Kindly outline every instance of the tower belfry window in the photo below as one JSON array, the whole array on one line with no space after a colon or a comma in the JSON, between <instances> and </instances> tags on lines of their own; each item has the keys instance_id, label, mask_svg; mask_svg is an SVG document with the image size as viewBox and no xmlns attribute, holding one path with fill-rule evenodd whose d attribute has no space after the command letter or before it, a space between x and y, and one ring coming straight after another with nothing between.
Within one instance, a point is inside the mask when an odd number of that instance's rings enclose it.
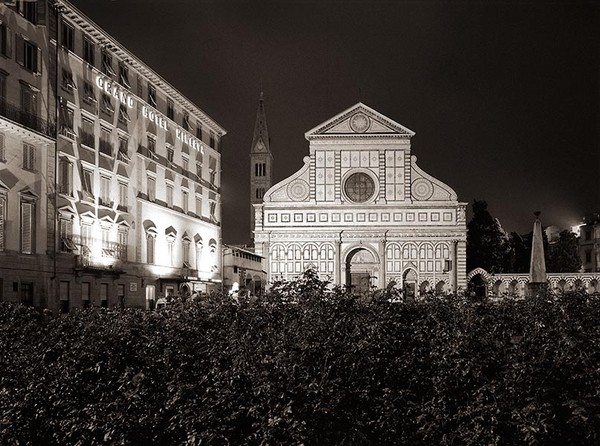
<instances>
[{"instance_id":1,"label":"tower belfry window","mask_svg":"<svg viewBox=\"0 0 600 446\"><path fill-rule=\"evenodd\" d=\"M266 176L266 163L256 163L255 166L255 176L260 177Z\"/></svg>"}]
</instances>

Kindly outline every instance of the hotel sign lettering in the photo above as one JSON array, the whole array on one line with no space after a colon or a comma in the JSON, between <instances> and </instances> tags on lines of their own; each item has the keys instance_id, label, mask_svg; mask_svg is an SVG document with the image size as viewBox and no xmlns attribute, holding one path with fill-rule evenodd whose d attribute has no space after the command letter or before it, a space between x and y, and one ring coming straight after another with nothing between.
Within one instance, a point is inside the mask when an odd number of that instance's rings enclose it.
<instances>
[{"instance_id":1,"label":"hotel sign lettering","mask_svg":"<svg viewBox=\"0 0 600 446\"><path fill-rule=\"evenodd\" d=\"M96 85L105 93L113 97L118 101L125 105L129 108L133 108L135 102L133 96L126 91L122 89L111 80L98 75L96 78ZM159 127L167 131L169 130L168 122L166 118L146 105L142 105L142 115L147 119L152 121ZM195 149L204 152L203 147L200 140L192 136L187 132L180 128L175 128L175 137Z\"/></svg>"},{"instance_id":2,"label":"hotel sign lettering","mask_svg":"<svg viewBox=\"0 0 600 446\"><path fill-rule=\"evenodd\" d=\"M112 83L112 81L105 79L100 76L96 76L96 85L105 93L113 97L130 108L133 108L134 104L134 100L132 96L118 87L118 86Z\"/></svg>"}]
</instances>

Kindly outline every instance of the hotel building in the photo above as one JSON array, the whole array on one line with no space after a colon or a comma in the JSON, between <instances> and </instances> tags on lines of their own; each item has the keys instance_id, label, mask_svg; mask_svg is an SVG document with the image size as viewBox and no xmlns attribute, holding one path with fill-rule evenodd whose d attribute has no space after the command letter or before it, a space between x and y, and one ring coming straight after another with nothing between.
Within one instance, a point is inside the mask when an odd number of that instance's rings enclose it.
<instances>
[{"instance_id":1,"label":"hotel building","mask_svg":"<svg viewBox=\"0 0 600 446\"><path fill-rule=\"evenodd\" d=\"M0 299L19 301L64 312L81 305L150 307L162 295L220 290L222 277L220 171L220 142L225 130L154 71L66 1L40 1L0 5L3 60L9 69L0 71L2 104L0 119Z\"/></svg>"}]
</instances>

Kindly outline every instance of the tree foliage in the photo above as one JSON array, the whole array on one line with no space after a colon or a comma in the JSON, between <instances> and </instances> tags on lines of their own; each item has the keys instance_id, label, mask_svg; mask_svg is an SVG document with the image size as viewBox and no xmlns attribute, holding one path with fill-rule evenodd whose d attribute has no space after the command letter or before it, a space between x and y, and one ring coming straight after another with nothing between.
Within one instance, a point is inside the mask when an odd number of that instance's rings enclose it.
<instances>
[{"instance_id":1,"label":"tree foliage","mask_svg":"<svg viewBox=\"0 0 600 446\"><path fill-rule=\"evenodd\" d=\"M113 444L140 445L395 444L428 445L534 444L595 445L600 441L600 328L600 297L579 294L519 301L471 302L459 297L433 297L423 302L390 302L385 292L366 302L340 290L326 291L317 277L311 276L263 298L234 300L217 296L200 301L175 302L160 311L90 309L56 318L19 305L0 304L0 444L87 445Z\"/></svg>"},{"instance_id":2,"label":"tree foliage","mask_svg":"<svg viewBox=\"0 0 600 446\"><path fill-rule=\"evenodd\" d=\"M558 241L549 245L549 249L547 255L547 268L548 272L556 273L567 272L577 272L581 269L582 263L579 253L579 244L578 237L572 231L565 230L560 232Z\"/></svg>"},{"instance_id":3,"label":"tree foliage","mask_svg":"<svg viewBox=\"0 0 600 446\"><path fill-rule=\"evenodd\" d=\"M467 270L470 271L478 267L482 268L491 273L500 273L508 271L510 263L510 244L508 238L502 229L497 219L492 216L487 209L487 203L483 201L474 200L472 206L473 216L467 226Z\"/></svg>"}]
</instances>

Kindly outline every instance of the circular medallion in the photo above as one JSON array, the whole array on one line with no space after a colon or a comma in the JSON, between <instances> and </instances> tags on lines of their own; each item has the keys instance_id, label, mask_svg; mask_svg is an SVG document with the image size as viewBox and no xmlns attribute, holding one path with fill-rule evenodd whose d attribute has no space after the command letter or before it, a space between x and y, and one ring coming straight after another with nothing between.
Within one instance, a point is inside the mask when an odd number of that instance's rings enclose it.
<instances>
[{"instance_id":1,"label":"circular medallion","mask_svg":"<svg viewBox=\"0 0 600 446\"><path fill-rule=\"evenodd\" d=\"M352 130L357 133L364 133L370 126L370 120L365 114L361 113L355 113L350 119L349 123Z\"/></svg>"},{"instance_id":2,"label":"circular medallion","mask_svg":"<svg viewBox=\"0 0 600 446\"><path fill-rule=\"evenodd\" d=\"M428 180L424 178L419 178L412 183L412 194L414 198L420 201L428 200L433 194L433 187L432 183Z\"/></svg>"},{"instance_id":3,"label":"circular medallion","mask_svg":"<svg viewBox=\"0 0 600 446\"><path fill-rule=\"evenodd\" d=\"M372 177L366 173L362 172L358 172L350 175L346 180L344 184L344 192L350 201L357 203L363 203L371 199L375 193L375 183Z\"/></svg>"},{"instance_id":4,"label":"circular medallion","mask_svg":"<svg viewBox=\"0 0 600 446\"><path fill-rule=\"evenodd\" d=\"M309 195L309 186L307 182L300 179L296 179L289 184L287 188L287 193L291 200L296 201L303 201L307 199Z\"/></svg>"}]
</instances>

